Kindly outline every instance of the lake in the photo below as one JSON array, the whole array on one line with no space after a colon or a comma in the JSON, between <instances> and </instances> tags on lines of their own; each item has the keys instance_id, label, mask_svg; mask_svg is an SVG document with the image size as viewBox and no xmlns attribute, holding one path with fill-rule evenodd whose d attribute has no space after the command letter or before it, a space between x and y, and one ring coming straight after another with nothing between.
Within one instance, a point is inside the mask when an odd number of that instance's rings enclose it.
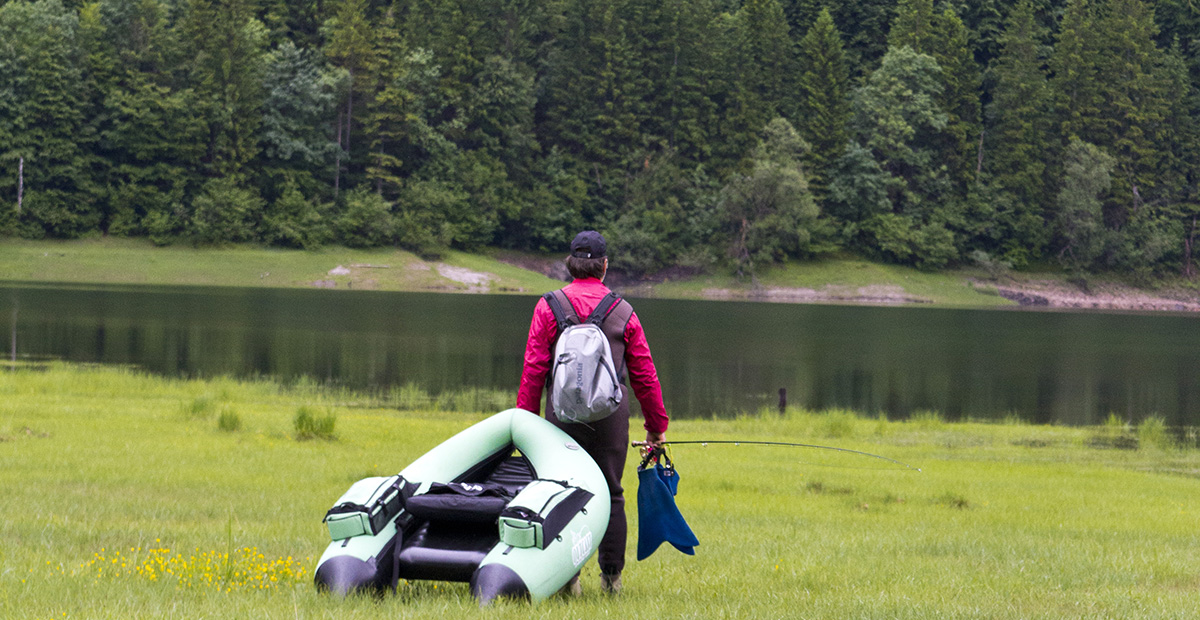
<instances>
[{"instance_id":1,"label":"lake","mask_svg":"<svg viewBox=\"0 0 1200 620\"><path fill-rule=\"evenodd\" d=\"M670 413L678 417L730 416L777 405L779 388L786 388L788 403L814 409L841 408L898 418L934 410L949 419L1018 417L1035 423L1097 424L1113 413L1133 421L1156 414L1172 425L1200 425L1200 323L1193 315L810 305L741 302L632 299L647 332ZM0 316L8 325L5 358L127 364L172 376L269 376L288 380L303 377L355 388L379 388L414 383L434 393L470 386L516 390L534 296L471 295L320 290L141 286L87 287L0 284Z\"/></svg>"}]
</instances>

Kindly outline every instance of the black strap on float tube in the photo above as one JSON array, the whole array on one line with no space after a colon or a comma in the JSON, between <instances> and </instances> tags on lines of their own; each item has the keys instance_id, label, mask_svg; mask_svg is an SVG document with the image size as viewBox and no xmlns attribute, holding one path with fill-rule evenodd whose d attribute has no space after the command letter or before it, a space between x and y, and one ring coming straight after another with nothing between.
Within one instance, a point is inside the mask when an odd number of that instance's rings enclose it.
<instances>
[{"instance_id":1,"label":"black strap on float tube","mask_svg":"<svg viewBox=\"0 0 1200 620\"><path fill-rule=\"evenodd\" d=\"M669 445L693 445L698 444L704 446L711 445L757 445L791 447L807 448L828 450L849 453L884 460L921 473L921 469L900 461L879 455L866 452L843 448L811 444L764 441L713 440L711 441L681 441L663 442L659 444L647 454L647 458L643 462L643 468L650 461L652 456L664 446ZM647 442L632 442L632 447L647 447Z\"/></svg>"}]
</instances>

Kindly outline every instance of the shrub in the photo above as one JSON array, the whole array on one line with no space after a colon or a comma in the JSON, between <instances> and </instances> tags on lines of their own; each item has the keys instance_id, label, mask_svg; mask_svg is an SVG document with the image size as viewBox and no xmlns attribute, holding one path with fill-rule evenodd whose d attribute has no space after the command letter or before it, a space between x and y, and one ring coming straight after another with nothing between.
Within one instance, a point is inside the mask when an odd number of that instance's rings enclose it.
<instances>
[{"instance_id":1,"label":"shrub","mask_svg":"<svg viewBox=\"0 0 1200 620\"><path fill-rule=\"evenodd\" d=\"M391 243L395 235L395 223L391 210L391 205L382 196L365 188L357 188L347 193L344 200L344 208L335 221L335 229L342 243L351 247L375 247Z\"/></svg>"},{"instance_id":2,"label":"shrub","mask_svg":"<svg viewBox=\"0 0 1200 620\"><path fill-rule=\"evenodd\" d=\"M296 434L296 439L300 440L319 439L331 440L336 438L334 432L336 424L336 416L332 411L320 416L314 409L307 406L298 407L294 420L294 427Z\"/></svg>"},{"instance_id":3,"label":"shrub","mask_svg":"<svg viewBox=\"0 0 1200 620\"><path fill-rule=\"evenodd\" d=\"M1093 436L1088 439L1088 446L1102 448L1136 449L1138 445L1138 438L1134 436L1130 427L1126 421L1115 413L1110 413L1104 422L1098 427Z\"/></svg>"},{"instance_id":4,"label":"shrub","mask_svg":"<svg viewBox=\"0 0 1200 620\"><path fill-rule=\"evenodd\" d=\"M194 241L200 244L215 244L253 240L265 203L255 190L241 186L233 176L208 180L194 201L190 229Z\"/></svg>"},{"instance_id":5,"label":"shrub","mask_svg":"<svg viewBox=\"0 0 1200 620\"><path fill-rule=\"evenodd\" d=\"M186 402L181 405L181 411L186 417L195 418L207 418L214 408L214 404L210 395L205 394L195 398L189 403Z\"/></svg>"},{"instance_id":6,"label":"shrub","mask_svg":"<svg viewBox=\"0 0 1200 620\"><path fill-rule=\"evenodd\" d=\"M239 415L230 408L226 407L222 411L218 419L218 429L222 431L231 432L235 432L241 429L242 424Z\"/></svg>"},{"instance_id":7,"label":"shrub","mask_svg":"<svg viewBox=\"0 0 1200 620\"><path fill-rule=\"evenodd\" d=\"M1170 434L1164 419L1158 416L1151 416L1140 423L1137 428L1138 448L1145 448L1169 449L1174 447L1174 441Z\"/></svg>"}]
</instances>

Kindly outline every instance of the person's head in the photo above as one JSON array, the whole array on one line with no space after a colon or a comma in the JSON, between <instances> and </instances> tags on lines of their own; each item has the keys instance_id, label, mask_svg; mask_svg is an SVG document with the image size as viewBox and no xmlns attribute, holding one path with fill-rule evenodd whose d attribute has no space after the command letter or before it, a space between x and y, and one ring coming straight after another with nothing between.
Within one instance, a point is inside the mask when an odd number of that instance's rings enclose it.
<instances>
[{"instance_id":1,"label":"person's head","mask_svg":"<svg viewBox=\"0 0 1200 620\"><path fill-rule=\"evenodd\" d=\"M568 271L574 279L588 278L603 279L607 269L608 261L606 254L606 241L600 233L588 230L580 232L571 243L570 252L566 260Z\"/></svg>"}]
</instances>

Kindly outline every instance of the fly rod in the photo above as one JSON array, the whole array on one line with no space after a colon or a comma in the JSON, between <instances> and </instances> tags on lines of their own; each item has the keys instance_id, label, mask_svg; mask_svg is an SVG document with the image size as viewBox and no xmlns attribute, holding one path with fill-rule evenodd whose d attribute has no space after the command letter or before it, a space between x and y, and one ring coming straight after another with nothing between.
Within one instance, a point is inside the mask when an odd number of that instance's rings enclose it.
<instances>
[{"instance_id":1,"label":"fly rod","mask_svg":"<svg viewBox=\"0 0 1200 620\"><path fill-rule=\"evenodd\" d=\"M827 450L854 454L879 459L893 463L921 473L921 469L900 461L879 455L861 451L836 447L811 444L765 441L748 441L728 440L698 441L670 441L659 444L660 446L675 445L697 445L706 446L711 444L716 445L757 445L807 448ZM642 441L631 442L634 447L646 447L649 443Z\"/></svg>"}]
</instances>

